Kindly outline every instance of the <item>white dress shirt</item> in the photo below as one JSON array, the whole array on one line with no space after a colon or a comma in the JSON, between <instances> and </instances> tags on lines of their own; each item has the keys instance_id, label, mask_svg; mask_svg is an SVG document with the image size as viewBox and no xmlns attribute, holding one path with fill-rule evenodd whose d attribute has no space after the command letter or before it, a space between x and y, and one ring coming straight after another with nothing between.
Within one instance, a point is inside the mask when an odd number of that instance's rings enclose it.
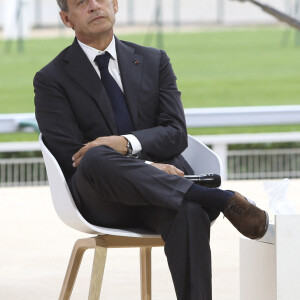
<instances>
[{"instance_id":1,"label":"white dress shirt","mask_svg":"<svg viewBox=\"0 0 300 300\"><path fill-rule=\"evenodd\" d=\"M101 80L101 75L98 67L95 61L94 61L97 55L102 55L106 52L109 52L111 56L108 67L109 72L117 83L120 88L124 94L124 92L123 87L120 75L116 50L115 43L115 38L113 35L113 38L111 42L105 50L103 51L96 49L85 44L78 40L77 40L80 46L88 58ZM133 151L133 155L139 153L142 149L142 147L140 141L132 134L128 134L126 135L122 135L131 143Z\"/></svg>"}]
</instances>

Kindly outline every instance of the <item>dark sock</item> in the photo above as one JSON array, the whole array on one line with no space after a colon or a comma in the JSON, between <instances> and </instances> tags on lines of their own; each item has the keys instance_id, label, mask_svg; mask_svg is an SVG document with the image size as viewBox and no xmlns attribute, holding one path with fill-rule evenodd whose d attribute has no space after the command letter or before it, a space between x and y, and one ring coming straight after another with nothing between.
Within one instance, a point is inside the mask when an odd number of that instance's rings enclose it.
<instances>
[{"instance_id":1,"label":"dark sock","mask_svg":"<svg viewBox=\"0 0 300 300\"><path fill-rule=\"evenodd\" d=\"M189 190L185 193L184 200L193 201L198 203L207 208L212 209L223 212L227 203L234 194L233 192L219 189L217 188L209 188L205 187L195 184L193 184Z\"/></svg>"}]
</instances>

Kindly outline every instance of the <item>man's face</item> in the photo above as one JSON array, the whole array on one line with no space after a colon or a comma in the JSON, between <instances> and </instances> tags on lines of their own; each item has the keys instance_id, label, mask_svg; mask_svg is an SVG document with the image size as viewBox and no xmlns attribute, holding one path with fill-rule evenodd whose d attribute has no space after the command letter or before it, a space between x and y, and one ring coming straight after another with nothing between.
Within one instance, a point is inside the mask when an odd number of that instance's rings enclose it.
<instances>
[{"instance_id":1,"label":"man's face","mask_svg":"<svg viewBox=\"0 0 300 300\"><path fill-rule=\"evenodd\" d=\"M69 12L61 11L60 13L62 20L67 27L73 28L78 39L83 41L92 39L100 35L111 34L113 33L113 26L115 22L115 15L118 10L118 0L68 0Z\"/></svg>"}]
</instances>

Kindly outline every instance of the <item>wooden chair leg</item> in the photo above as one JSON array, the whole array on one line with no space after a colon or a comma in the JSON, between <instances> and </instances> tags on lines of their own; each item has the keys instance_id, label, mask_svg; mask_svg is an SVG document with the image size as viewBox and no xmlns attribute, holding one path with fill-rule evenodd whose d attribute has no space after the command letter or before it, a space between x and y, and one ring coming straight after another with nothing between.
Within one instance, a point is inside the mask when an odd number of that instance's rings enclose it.
<instances>
[{"instance_id":1,"label":"wooden chair leg","mask_svg":"<svg viewBox=\"0 0 300 300\"><path fill-rule=\"evenodd\" d=\"M78 272L84 253L87 249L95 248L96 246L96 237L92 237L94 238L81 239L76 241L73 248L66 273L61 291L59 298L59 300L69 300L71 296L75 281L77 277Z\"/></svg>"},{"instance_id":2,"label":"wooden chair leg","mask_svg":"<svg viewBox=\"0 0 300 300\"><path fill-rule=\"evenodd\" d=\"M99 246L96 246L94 255L94 259L92 272L90 285L89 296L88 300L99 300L102 285L102 281L104 272L105 265L107 252L107 248Z\"/></svg>"},{"instance_id":3,"label":"wooden chair leg","mask_svg":"<svg viewBox=\"0 0 300 300\"><path fill-rule=\"evenodd\" d=\"M141 287L141 299L144 300L151 300L151 253L152 247L141 247L140 250L140 267Z\"/></svg>"}]
</instances>

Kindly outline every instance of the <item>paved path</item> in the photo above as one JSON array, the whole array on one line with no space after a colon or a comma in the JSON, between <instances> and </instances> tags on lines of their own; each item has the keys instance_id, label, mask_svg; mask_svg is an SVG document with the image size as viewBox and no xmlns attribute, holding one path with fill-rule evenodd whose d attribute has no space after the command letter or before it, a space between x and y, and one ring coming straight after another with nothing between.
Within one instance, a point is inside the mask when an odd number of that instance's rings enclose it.
<instances>
[{"instance_id":1,"label":"paved path","mask_svg":"<svg viewBox=\"0 0 300 300\"><path fill-rule=\"evenodd\" d=\"M0 188L0 300L57 300L71 251L76 239L85 237L86 235L70 229L59 220L52 206L48 187L26 187L22 188ZM213 263L213 300L239 300L239 234L230 224L227 220L220 217L212 228L211 244ZM110 249L108 253L107 263L104 278L102 294L102 300L139 300L139 262L137 249ZM153 249L153 300L176 300L165 257L162 248ZM267 196L263 189L263 181L232 181L224 183L223 187L237 190L253 199L263 208L268 209ZM84 258L75 287L72 299L83 300L87 299L88 287L92 261L92 253L88 252ZM287 198L298 200L300 180L292 180ZM300 200L297 205L300 212Z\"/></svg>"}]
</instances>

